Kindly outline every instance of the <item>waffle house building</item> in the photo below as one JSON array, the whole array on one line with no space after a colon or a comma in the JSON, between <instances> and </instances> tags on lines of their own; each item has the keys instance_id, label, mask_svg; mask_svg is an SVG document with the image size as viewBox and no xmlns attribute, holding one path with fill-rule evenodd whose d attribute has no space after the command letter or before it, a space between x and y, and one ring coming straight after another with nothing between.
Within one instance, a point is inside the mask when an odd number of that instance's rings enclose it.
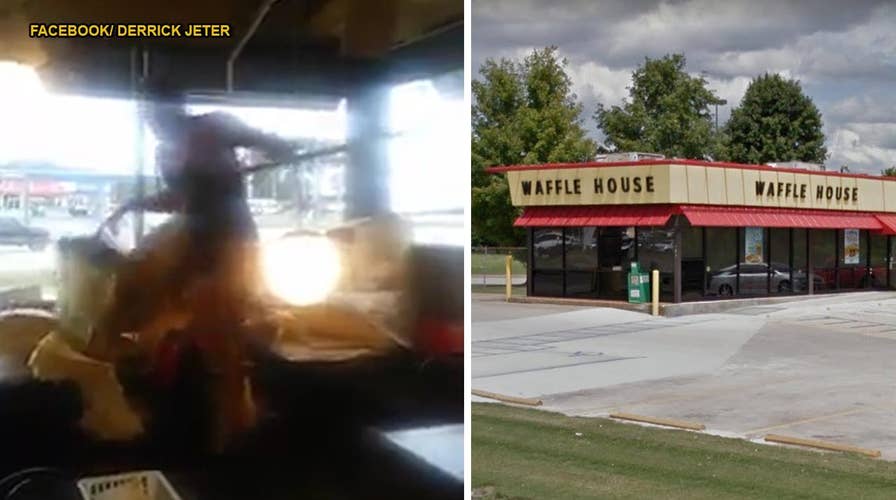
<instances>
[{"instance_id":1,"label":"waffle house building","mask_svg":"<svg viewBox=\"0 0 896 500\"><path fill-rule=\"evenodd\" d=\"M633 261L644 271L659 270L661 300L672 302L728 298L896 289L896 178L764 166L682 160L653 160L493 167L490 172L507 176L513 205L523 208L515 225L528 231L528 295L626 300L627 275Z\"/></svg>"}]
</instances>

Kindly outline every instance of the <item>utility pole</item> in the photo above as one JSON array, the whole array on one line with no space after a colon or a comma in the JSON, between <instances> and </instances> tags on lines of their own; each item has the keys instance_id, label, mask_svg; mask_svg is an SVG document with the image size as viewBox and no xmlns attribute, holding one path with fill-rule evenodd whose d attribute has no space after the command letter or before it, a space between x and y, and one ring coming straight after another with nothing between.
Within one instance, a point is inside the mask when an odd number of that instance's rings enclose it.
<instances>
[{"instance_id":1,"label":"utility pole","mask_svg":"<svg viewBox=\"0 0 896 500\"><path fill-rule=\"evenodd\" d=\"M715 129L717 133L719 129L718 122L718 106L721 105L727 105L727 100L723 99L722 99L715 101Z\"/></svg>"},{"instance_id":2,"label":"utility pole","mask_svg":"<svg viewBox=\"0 0 896 500\"><path fill-rule=\"evenodd\" d=\"M719 129L718 124L718 106L723 104L723 106L728 104L727 100L723 99L716 99L713 103L715 107L715 130L717 133ZM700 74L705 84L708 73L706 70L701 70Z\"/></svg>"}]
</instances>

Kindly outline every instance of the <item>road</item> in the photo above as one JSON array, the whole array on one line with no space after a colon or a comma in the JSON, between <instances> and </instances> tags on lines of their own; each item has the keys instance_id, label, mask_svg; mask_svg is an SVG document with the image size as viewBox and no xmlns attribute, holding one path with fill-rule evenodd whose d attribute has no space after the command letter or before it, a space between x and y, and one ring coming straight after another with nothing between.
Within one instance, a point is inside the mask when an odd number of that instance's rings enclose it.
<instances>
[{"instance_id":1,"label":"road","mask_svg":"<svg viewBox=\"0 0 896 500\"><path fill-rule=\"evenodd\" d=\"M767 433L839 442L881 450L885 459L896 460L896 435L892 431L896 400L892 364L896 340L896 292L867 292L800 300L791 303L745 308L720 314L706 314L660 319L640 313L604 308L537 306L534 315L530 304L509 304L479 296L473 304L472 388L498 393L543 399L544 409L580 416L605 416L616 411L701 422L713 433L759 440Z\"/></svg>"}]
</instances>

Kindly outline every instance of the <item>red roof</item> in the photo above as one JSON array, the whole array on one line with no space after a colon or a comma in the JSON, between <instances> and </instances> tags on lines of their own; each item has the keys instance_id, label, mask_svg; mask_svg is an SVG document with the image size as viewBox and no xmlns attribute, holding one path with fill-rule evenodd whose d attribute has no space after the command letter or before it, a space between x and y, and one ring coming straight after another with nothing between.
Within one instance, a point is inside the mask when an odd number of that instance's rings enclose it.
<instances>
[{"instance_id":1,"label":"red roof","mask_svg":"<svg viewBox=\"0 0 896 500\"><path fill-rule=\"evenodd\" d=\"M526 206L523 213L513 224L518 227L635 226L664 226L672 215L683 214L692 225L714 227L760 227L834 229L864 229L883 232L887 234L896 234L896 215L856 212L782 208L699 205L611 205L607 206Z\"/></svg>"},{"instance_id":2,"label":"red roof","mask_svg":"<svg viewBox=\"0 0 896 500\"><path fill-rule=\"evenodd\" d=\"M581 168L596 168L649 165L685 165L728 168L736 168L752 170L766 170L770 171L845 177L896 181L896 178L854 173L844 173L829 171L816 171L798 168L774 167L767 165L760 165L678 159L659 159L655 160L645 160L614 162L549 163L545 164L498 166L487 168L486 172L495 174L504 173L509 171L530 170L568 169Z\"/></svg>"}]
</instances>

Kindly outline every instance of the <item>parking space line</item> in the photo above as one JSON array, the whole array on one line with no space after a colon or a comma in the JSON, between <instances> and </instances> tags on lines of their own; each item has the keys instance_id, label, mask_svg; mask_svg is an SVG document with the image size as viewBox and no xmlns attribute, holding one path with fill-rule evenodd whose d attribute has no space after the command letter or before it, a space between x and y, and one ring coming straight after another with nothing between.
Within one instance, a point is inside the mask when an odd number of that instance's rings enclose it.
<instances>
[{"instance_id":1,"label":"parking space line","mask_svg":"<svg viewBox=\"0 0 896 500\"><path fill-rule=\"evenodd\" d=\"M867 407L858 408L825 415L798 420L761 428L749 430L744 432L745 435L756 434L760 434L772 430L824 420L834 418L855 414L862 413L873 410L877 410L879 408L872 406Z\"/></svg>"}]
</instances>

